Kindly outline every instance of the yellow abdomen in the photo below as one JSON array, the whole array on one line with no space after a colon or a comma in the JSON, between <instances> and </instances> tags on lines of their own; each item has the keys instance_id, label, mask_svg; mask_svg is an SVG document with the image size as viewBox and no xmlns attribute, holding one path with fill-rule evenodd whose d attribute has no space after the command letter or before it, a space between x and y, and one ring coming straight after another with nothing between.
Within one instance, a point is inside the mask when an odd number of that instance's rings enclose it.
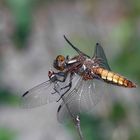
<instances>
[{"instance_id":1,"label":"yellow abdomen","mask_svg":"<svg viewBox=\"0 0 140 140\"><path fill-rule=\"evenodd\" d=\"M101 78L105 81L112 84L117 84L115 85L131 88L136 87L136 85L132 82L124 77L118 74L113 72L100 67L96 67L98 68L93 68L93 72L99 76L101 77L99 78Z\"/></svg>"}]
</instances>

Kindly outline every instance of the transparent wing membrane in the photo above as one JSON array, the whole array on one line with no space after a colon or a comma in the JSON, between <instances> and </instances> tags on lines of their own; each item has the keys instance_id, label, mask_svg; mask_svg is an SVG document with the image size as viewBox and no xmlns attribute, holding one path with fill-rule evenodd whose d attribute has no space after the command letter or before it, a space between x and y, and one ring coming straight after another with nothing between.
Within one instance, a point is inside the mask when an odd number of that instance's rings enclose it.
<instances>
[{"instance_id":1,"label":"transparent wing membrane","mask_svg":"<svg viewBox=\"0 0 140 140\"><path fill-rule=\"evenodd\" d=\"M88 57L89 59L90 57L89 56L80 50L76 47L69 41L65 35L64 34L64 38L67 42L77 53L81 55L81 54Z\"/></svg>"},{"instance_id":2,"label":"transparent wing membrane","mask_svg":"<svg viewBox=\"0 0 140 140\"><path fill-rule=\"evenodd\" d=\"M99 63L100 66L109 70L111 70L107 60L106 56L102 47L99 43L96 43L95 52L93 57L91 58L100 62Z\"/></svg>"},{"instance_id":3,"label":"transparent wing membrane","mask_svg":"<svg viewBox=\"0 0 140 140\"><path fill-rule=\"evenodd\" d=\"M34 87L23 94L22 99L22 106L26 108L31 108L47 104L48 103L55 101L59 99L59 95L57 94L51 94L55 92L54 89L54 83L51 83L48 79L48 81L42 83Z\"/></svg>"},{"instance_id":4,"label":"transparent wing membrane","mask_svg":"<svg viewBox=\"0 0 140 140\"><path fill-rule=\"evenodd\" d=\"M78 115L83 112L91 112L89 111L93 110L94 106L99 102L101 98L102 92L98 90L98 87L103 88L99 85L101 84L100 81L94 80L96 81L95 84L92 80L86 81L80 79L76 86L73 89L73 90L68 93L64 96L64 100L65 102L66 103L62 102L58 109L57 117L58 121L62 123L66 121L70 116L68 111L67 108L68 105L69 109L74 116ZM67 107L66 105L67 103Z\"/></svg>"}]
</instances>

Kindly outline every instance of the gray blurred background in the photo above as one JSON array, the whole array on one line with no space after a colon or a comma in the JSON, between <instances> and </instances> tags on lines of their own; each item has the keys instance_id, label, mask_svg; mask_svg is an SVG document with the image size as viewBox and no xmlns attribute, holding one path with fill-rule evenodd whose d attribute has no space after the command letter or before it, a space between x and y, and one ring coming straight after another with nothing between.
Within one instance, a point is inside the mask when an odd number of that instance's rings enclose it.
<instances>
[{"instance_id":1,"label":"gray blurred background","mask_svg":"<svg viewBox=\"0 0 140 140\"><path fill-rule=\"evenodd\" d=\"M45 106L29 110L23 109L19 106L20 102L19 97L28 89L48 79L47 73L52 67L53 59L59 54L74 56L75 53L66 42L63 37L64 34L80 49L89 55L92 56L94 52L95 43L97 42L101 43L104 49L111 67L113 71L121 74L136 82L138 86L140 82L140 7L140 0L131 1L133 0L113 0L115 1L108 0L104 1L104 0L52 0L0 0L0 140L77 140L79 139L72 124L63 125L57 122L56 114L59 103L48 104ZM85 139L88 140L140 140L140 98L139 87L135 89L128 89L112 86L108 86L107 92L99 104L94 109L92 116L84 114L81 117L81 125Z\"/></svg>"}]
</instances>

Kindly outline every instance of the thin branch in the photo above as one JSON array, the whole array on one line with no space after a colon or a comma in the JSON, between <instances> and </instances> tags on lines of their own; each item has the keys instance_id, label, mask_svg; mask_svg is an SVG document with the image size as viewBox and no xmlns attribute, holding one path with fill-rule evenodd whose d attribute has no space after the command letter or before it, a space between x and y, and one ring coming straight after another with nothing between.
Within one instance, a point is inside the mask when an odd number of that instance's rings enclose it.
<instances>
[{"instance_id":1,"label":"thin branch","mask_svg":"<svg viewBox=\"0 0 140 140\"><path fill-rule=\"evenodd\" d=\"M83 135L81 129L80 123L80 119L78 115L75 116L71 111L68 105L65 101L65 100L64 96L61 96L60 92L61 94L61 89L59 85L57 84L59 83L55 83L55 85L54 90L60 95L62 100L66 106L66 107L71 118L75 126L77 131L80 138L80 140L84 140Z\"/></svg>"},{"instance_id":2,"label":"thin branch","mask_svg":"<svg viewBox=\"0 0 140 140\"><path fill-rule=\"evenodd\" d=\"M73 115L67 103L65 103L65 100L63 96L62 99L67 108L69 114L77 130L78 134L80 138L80 140L84 140L83 135L81 130L80 119L78 115L76 116Z\"/></svg>"}]
</instances>

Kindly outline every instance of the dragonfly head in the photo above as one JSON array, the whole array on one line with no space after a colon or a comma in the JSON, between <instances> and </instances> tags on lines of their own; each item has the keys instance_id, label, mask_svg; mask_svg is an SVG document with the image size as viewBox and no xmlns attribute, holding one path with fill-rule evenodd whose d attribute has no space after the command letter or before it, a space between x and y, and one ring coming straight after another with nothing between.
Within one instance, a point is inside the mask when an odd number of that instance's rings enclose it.
<instances>
[{"instance_id":1,"label":"dragonfly head","mask_svg":"<svg viewBox=\"0 0 140 140\"><path fill-rule=\"evenodd\" d=\"M65 68L65 57L62 55L58 55L54 61L53 65L55 69L56 68L58 70L63 71Z\"/></svg>"}]
</instances>

